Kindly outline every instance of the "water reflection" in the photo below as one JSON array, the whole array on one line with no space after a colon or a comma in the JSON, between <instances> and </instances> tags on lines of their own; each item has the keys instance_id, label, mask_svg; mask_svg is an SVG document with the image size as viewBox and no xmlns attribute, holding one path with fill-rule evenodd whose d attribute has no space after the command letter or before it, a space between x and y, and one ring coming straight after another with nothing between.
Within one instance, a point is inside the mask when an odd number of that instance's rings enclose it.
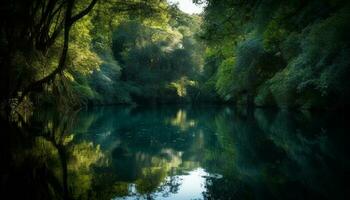
<instances>
[{"instance_id":1,"label":"water reflection","mask_svg":"<svg viewBox=\"0 0 350 200\"><path fill-rule=\"evenodd\" d=\"M134 184L129 184L129 193L124 197L118 197L112 199L119 200L124 199L122 200L143 199L170 199L174 200L193 199L203 199L203 194L205 191L206 177L210 176L202 168L198 168L191 171L185 175L175 175L167 177L164 181L164 184L159 187L162 189L159 189L153 193L143 196L138 192Z\"/></svg>"},{"instance_id":2,"label":"water reflection","mask_svg":"<svg viewBox=\"0 0 350 200\"><path fill-rule=\"evenodd\" d=\"M53 199L316 199L346 199L346 187L344 183L349 173L349 161L346 155L345 141L347 141L345 121L339 114L325 113L312 114L296 112L263 110L248 111L241 108L215 107L193 108L195 107L179 108L170 106L153 108L110 107L72 113L44 112L36 112L29 123L22 122L20 129L15 122L10 123L1 121L1 126L6 130L1 145L1 157L4 169L1 173L1 193L10 193L14 198Z\"/></svg>"},{"instance_id":3,"label":"water reflection","mask_svg":"<svg viewBox=\"0 0 350 200\"><path fill-rule=\"evenodd\" d=\"M188 128L193 127L196 125L196 120L192 119L187 119L187 112L185 110L181 109L180 108L177 112L176 117L171 118L168 120L166 120L166 122L169 121L171 125L176 126L182 131L186 131Z\"/></svg>"}]
</instances>

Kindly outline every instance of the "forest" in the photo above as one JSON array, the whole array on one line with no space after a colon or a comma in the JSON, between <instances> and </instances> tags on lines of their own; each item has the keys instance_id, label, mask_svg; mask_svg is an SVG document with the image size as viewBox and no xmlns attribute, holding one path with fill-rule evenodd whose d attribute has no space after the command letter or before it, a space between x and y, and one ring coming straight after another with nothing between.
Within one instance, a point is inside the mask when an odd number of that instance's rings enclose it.
<instances>
[{"instance_id":1,"label":"forest","mask_svg":"<svg viewBox=\"0 0 350 200\"><path fill-rule=\"evenodd\" d=\"M340 200L349 199L346 181L350 174L348 117L346 112L350 105L350 1L346 0L91 0L1 0L0 8L0 194L11 199L60 200L168 200L185 200L278 199L297 200L301 199Z\"/></svg>"},{"instance_id":2,"label":"forest","mask_svg":"<svg viewBox=\"0 0 350 200\"><path fill-rule=\"evenodd\" d=\"M276 0L253 1L221 0L194 1L194 3L206 5L202 14L188 14L181 11L176 4L170 4L164 0L129 0L125 1L117 0L100 1L96 0L7 0L1 4L1 38L0 43L1 59L1 108L8 113L14 110L32 109L38 107L54 106L63 109L100 105L131 104L233 104L266 107L313 109L336 109L348 107L350 100L348 82L350 58L349 49L350 9L349 2L340 0L294 0L283 2Z\"/></svg>"}]
</instances>

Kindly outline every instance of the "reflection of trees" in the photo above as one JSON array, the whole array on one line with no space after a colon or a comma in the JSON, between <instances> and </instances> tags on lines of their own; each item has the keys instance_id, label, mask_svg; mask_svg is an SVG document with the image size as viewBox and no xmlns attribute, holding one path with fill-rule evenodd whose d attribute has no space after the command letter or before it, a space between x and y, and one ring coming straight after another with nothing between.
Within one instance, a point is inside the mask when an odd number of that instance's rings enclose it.
<instances>
[{"instance_id":1,"label":"reflection of trees","mask_svg":"<svg viewBox=\"0 0 350 200\"><path fill-rule=\"evenodd\" d=\"M266 117L264 112L258 110L256 113L258 119L258 124L262 127L266 135L279 149L285 153L284 158L280 159L280 175L289 181L296 181L302 184L298 187L304 187L316 193L328 198L336 198L340 197L342 189L338 184L332 184L332 182L341 182L338 177L338 173L340 178L345 169L341 167L345 164L344 150L341 146L337 147L333 144L334 137L344 137L345 133L343 128L344 126L341 121L335 121L331 113L324 113L317 116L307 115L285 111L279 111L272 120L262 120ZM342 142L337 141L338 144Z\"/></svg>"},{"instance_id":2,"label":"reflection of trees","mask_svg":"<svg viewBox=\"0 0 350 200\"><path fill-rule=\"evenodd\" d=\"M336 183L348 164L338 162L346 157L342 147L333 145L344 141L345 130L341 124L331 122L331 117L324 115L316 116L297 113L260 110L250 111L238 109L180 109L171 107L154 109L114 109L80 112L77 118L72 114L51 115L43 113L33 117L30 126L23 121L21 127L6 125L13 132L6 132L3 144L2 158L8 163L16 163L13 165L5 165L7 169L6 174L10 174L7 180L12 188L25 176L29 182L38 182L32 192L35 199L110 199L114 197L131 196L137 198L155 199L159 195L168 196L178 192L181 184L180 175L202 166L210 175L206 177L206 191L203 195L205 199L209 199L286 198L292 193L296 199L301 192L313 198L340 197L342 189ZM188 125L190 118L195 121L194 125L184 129L182 125L175 126L165 119L173 119ZM22 187L31 187L23 182Z\"/></svg>"},{"instance_id":3,"label":"reflection of trees","mask_svg":"<svg viewBox=\"0 0 350 200\"><path fill-rule=\"evenodd\" d=\"M179 127L180 130L182 131L186 131L188 128L193 127L196 125L196 121L192 119L187 119L187 114L186 110L180 109L179 109L176 114L176 117L173 118L169 120L169 121L171 125Z\"/></svg>"},{"instance_id":4,"label":"reflection of trees","mask_svg":"<svg viewBox=\"0 0 350 200\"><path fill-rule=\"evenodd\" d=\"M54 124L53 121L49 120L31 123L34 126L30 126L23 120L22 120L20 115L17 115L17 121L5 122L12 127L8 127L8 133L11 133L11 137L15 137L19 135L26 137L20 138L13 144L17 149L8 153L16 159L9 161L14 163L18 168L13 170L16 174L15 170L19 170L24 169L28 172L32 171L33 177L29 173L25 178L32 180L34 184L38 179L43 186L43 188L31 186L26 186L24 187L30 187L36 190L28 191L28 195L41 196L37 199L41 199L43 193L47 197L54 199L61 199L59 198L67 199L69 198L67 178L67 154L64 146L65 138L65 131L69 125L66 125L63 119L61 124ZM21 143L26 143L25 147ZM25 190L27 188L20 188ZM39 188L41 189L35 192Z\"/></svg>"},{"instance_id":5,"label":"reflection of trees","mask_svg":"<svg viewBox=\"0 0 350 200\"><path fill-rule=\"evenodd\" d=\"M181 184L179 177L174 174L170 174L170 175L163 183L158 189L158 191L161 191L164 197L165 195L165 197L169 196L170 193L177 193Z\"/></svg>"},{"instance_id":6,"label":"reflection of trees","mask_svg":"<svg viewBox=\"0 0 350 200\"><path fill-rule=\"evenodd\" d=\"M205 197L209 199L217 199L248 198L250 194L260 198L302 198L306 195L313 198L340 198L344 189L339 179L345 171L343 159L342 147L336 148L332 143L334 136L344 135L344 130L338 127L345 127L340 123L335 126L330 117L306 115L302 113L279 111L256 110L253 116L248 113L242 113L238 111L222 113L215 117L216 124L217 139L220 154L212 155L215 150L209 152L204 163L211 172L218 172L223 174L223 178L219 179L208 177L207 180ZM222 164L219 168L211 162L213 160ZM220 162L220 159L227 160L226 162ZM231 160L228 159L231 154Z\"/></svg>"},{"instance_id":7,"label":"reflection of trees","mask_svg":"<svg viewBox=\"0 0 350 200\"><path fill-rule=\"evenodd\" d=\"M324 185L328 185L335 180L329 172L329 166L333 169L340 169L338 173L344 171L339 167L329 163L336 163L340 150L333 146L329 131L338 131L334 127L326 124L331 122L327 117L323 119L300 113L291 113L259 110L233 109L213 110L209 108L203 109L186 109L161 108L147 110L109 111L99 114L87 130L98 130L98 141L103 147L104 153L109 156L110 165L98 169L102 171L93 172L92 181L96 183L91 186L96 193L96 197L108 190L110 195L104 198L109 199L117 194L124 196L129 193L130 184L134 182L135 196L151 199L160 194L165 196L176 193L181 183L175 176L197 167L202 166L212 174L218 174L224 176L207 176L206 192L204 196L208 199L254 198L258 196L269 198L287 198L287 194L292 192L296 198L302 197L297 195L307 192L310 197L320 197L320 194L335 194L342 190L331 186L326 190L321 191ZM178 124L169 123L163 119L174 119ZM108 170L103 177L96 173ZM324 124L320 128L317 124ZM114 142L109 141L112 136ZM111 134L106 136L106 131Z\"/></svg>"},{"instance_id":8,"label":"reflection of trees","mask_svg":"<svg viewBox=\"0 0 350 200\"><path fill-rule=\"evenodd\" d=\"M136 195L142 196L148 199L152 197L152 194L156 192L161 192L164 196L167 193L176 193L177 189L179 185L175 179L166 179L174 170L174 169L179 167L182 163L181 157L178 153L168 149L163 149L159 153L141 152L138 151L134 152L128 152L127 155L123 155L119 154L118 156L113 158L115 165L111 166L115 168L114 171L117 176L115 181L118 182L123 179L131 183L135 183ZM124 171L133 171L133 175L126 177ZM126 195L123 193L114 193L114 195ZM127 164L122 162L128 160Z\"/></svg>"},{"instance_id":9,"label":"reflection of trees","mask_svg":"<svg viewBox=\"0 0 350 200\"><path fill-rule=\"evenodd\" d=\"M1 146L5 148L1 149L2 166L4 170L1 175L3 178L1 184L1 193L5 196L9 195L14 199L59 199L64 198L64 187L62 184L62 175L58 169L59 161L59 155L57 150L49 142L38 136L30 136L31 133L24 129L25 124L23 124L22 128L18 128L17 125L7 121L2 121L1 126L4 130L3 135L5 140L1 140ZM52 167L48 169L47 162L51 163ZM7 142L9 145L5 145Z\"/></svg>"},{"instance_id":10,"label":"reflection of trees","mask_svg":"<svg viewBox=\"0 0 350 200\"><path fill-rule=\"evenodd\" d=\"M94 139L99 141L104 150L105 154L109 156L110 165L96 169L98 172L93 179L95 196L98 196L103 199L108 199L118 196L126 196L133 193L127 190L134 183L135 197L154 198L154 194L168 195L177 192L181 182L171 175L184 173L182 171L190 170L199 166L198 162L201 158L204 137L202 131L196 130L196 124L187 120L193 116L186 114L186 109L180 109L182 114L178 114L184 123L191 123L192 129L183 129L179 126L174 126L163 119L170 119L174 114L179 113L179 109L171 107L170 108L148 109L137 108L126 112L124 109L107 110L101 115L94 119L93 125L88 129L96 133L105 132L109 132L110 136L104 137L101 133ZM111 142L111 137L118 142ZM82 136L88 138L91 136Z\"/></svg>"},{"instance_id":11,"label":"reflection of trees","mask_svg":"<svg viewBox=\"0 0 350 200\"><path fill-rule=\"evenodd\" d=\"M20 179L26 179L34 185L23 185L18 190L28 191L23 197L32 199L67 199L76 198L71 194L76 191L72 188L82 188L82 183L86 183L86 179L73 185L76 181L76 177L82 176L71 176L77 173L82 173L82 168L88 169L94 163L98 160L96 154L100 156L102 155L98 147L91 144L82 143L80 144L73 144L73 135L69 134L74 123L74 113L64 114L57 116L50 115L49 113L40 113L39 118L32 120L30 126L23 120L19 119L20 127L12 122L4 122L8 131L6 132L9 137L15 137L16 141L12 145L16 150L12 149L8 152L10 160L6 161L12 164L15 164L15 168L9 169L8 175L13 176L10 181L24 182ZM16 177L16 173L25 170L24 177ZM20 192L18 195L22 195Z\"/></svg>"}]
</instances>

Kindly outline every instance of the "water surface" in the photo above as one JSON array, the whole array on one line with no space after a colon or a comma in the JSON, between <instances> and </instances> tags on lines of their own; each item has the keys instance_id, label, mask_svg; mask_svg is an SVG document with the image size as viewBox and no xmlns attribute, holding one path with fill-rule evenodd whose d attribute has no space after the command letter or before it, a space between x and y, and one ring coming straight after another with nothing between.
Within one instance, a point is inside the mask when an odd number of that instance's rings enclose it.
<instances>
[{"instance_id":1,"label":"water surface","mask_svg":"<svg viewBox=\"0 0 350 200\"><path fill-rule=\"evenodd\" d=\"M346 153L347 134L344 117L336 113L312 113L257 109L253 111L240 108L206 106L202 107L180 107L174 106L152 107L122 107L104 107L72 113L42 112L36 113L28 123L20 122L20 127L6 134L2 147L5 170L2 171L1 187L3 192L18 191L11 196L41 199L171 199L177 200L198 199L346 199L346 186L345 181L349 173L349 161ZM21 132L15 137L14 132Z\"/></svg>"}]
</instances>

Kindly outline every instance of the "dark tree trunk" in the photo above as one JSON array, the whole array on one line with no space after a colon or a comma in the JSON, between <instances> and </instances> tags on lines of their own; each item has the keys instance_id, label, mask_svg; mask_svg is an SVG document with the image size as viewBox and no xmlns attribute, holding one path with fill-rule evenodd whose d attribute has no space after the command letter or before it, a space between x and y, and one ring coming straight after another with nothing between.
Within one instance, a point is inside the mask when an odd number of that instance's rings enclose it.
<instances>
[{"instance_id":1,"label":"dark tree trunk","mask_svg":"<svg viewBox=\"0 0 350 200\"><path fill-rule=\"evenodd\" d=\"M21 0L15 1L5 0L4 7L1 7L0 13L0 43L1 85L1 93L0 104L5 110L10 109L10 100L18 98L17 105L21 103L26 95L34 91L42 91L44 85L53 81L57 75L63 72L66 67L66 59L69 46L69 33L71 28L74 23L89 13L98 0L91 0L90 4L83 10L74 16L72 15L75 4L75 0L67 0L63 1L55 0L47 0L49 1L37 0L31 1ZM38 51L45 55L47 51L53 44L62 31L64 35L64 41L58 65L51 73L41 79L31 82L30 77L25 77L17 72L18 68L12 62L16 53L26 54ZM55 28L52 34L50 36L50 29ZM55 27L51 27L54 22L56 22ZM64 11L64 18L60 15Z\"/></svg>"}]
</instances>

